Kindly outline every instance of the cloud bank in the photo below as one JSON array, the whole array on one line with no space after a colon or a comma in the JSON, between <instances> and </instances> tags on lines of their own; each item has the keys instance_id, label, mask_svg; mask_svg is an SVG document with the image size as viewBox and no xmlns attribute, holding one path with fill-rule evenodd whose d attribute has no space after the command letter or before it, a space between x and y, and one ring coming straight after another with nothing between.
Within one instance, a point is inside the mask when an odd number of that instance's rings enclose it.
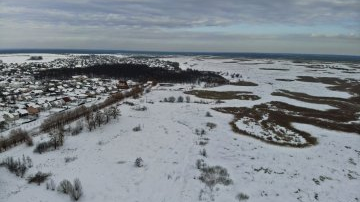
<instances>
[{"instance_id":1,"label":"cloud bank","mask_svg":"<svg viewBox=\"0 0 360 202\"><path fill-rule=\"evenodd\" d=\"M242 52L284 52L354 54L360 55L360 1L356 0L262 0L254 0L250 1L242 0L179 0L175 1L165 0L80 0L74 1L68 0L56 1L36 0L1 0L0 5L0 48L81 48L177 51L219 51Z\"/></svg>"}]
</instances>

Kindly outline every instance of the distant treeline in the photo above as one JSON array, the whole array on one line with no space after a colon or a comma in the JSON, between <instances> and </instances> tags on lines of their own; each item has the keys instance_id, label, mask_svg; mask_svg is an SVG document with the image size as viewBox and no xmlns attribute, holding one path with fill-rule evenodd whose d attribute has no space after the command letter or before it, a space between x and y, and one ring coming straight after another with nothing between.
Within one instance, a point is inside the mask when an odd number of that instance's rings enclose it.
<instances>
[{"instance_id":1,"label":"distant treeline","mask_svg":"<svg viewBox=\"0 0 360 202\"><path fill-rule=\"evenodd\" d=\"M149 80L160 82L187 83L194 83L200 81L215 83L225 83L226 79L217 74L213 72L201 71L189 69L185 70L170 70L166 68L158 67L150 67L146 65L140 64L103 64L99 65L95 65L83 68L69 68L49 69L40 71L34 75L36 79L68 79L75 75L85 75L89 77L111 78L122 79L131 79L136 81L145 82Z\"/></svg>"}]
</instances>

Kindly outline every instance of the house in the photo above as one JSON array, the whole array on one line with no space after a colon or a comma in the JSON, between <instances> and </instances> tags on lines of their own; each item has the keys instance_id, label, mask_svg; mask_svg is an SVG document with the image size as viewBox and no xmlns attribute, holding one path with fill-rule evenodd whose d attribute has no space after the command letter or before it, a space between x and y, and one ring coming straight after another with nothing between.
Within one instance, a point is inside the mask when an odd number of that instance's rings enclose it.
<instances>
[{"instance_id":1,"label":"house","mask_svg":"<svg viewBox=\"0 0 360 202\"><path fill-rule=\"evenodd\" d=\"M31 106L27 108L28 114L31 115L36 115L37 116L39 114L40 110L39 109L32 106Z\"/></svg>"},{"instance_id":2,"label":"house","mask_svg":"<svg viewBox=\"0 0 360 202\"><path fill-rule=\"evenodd\" d=\"M131 80L129 80L128 79L127 84L129 87L133 87L137 85L138 83Z\"/></svg>"},{"instance_id":3,"label":"house","mask_svg":"<svg viewBox=\"0 0 360 202\"><path fill-rule=\"evenodd\" d=\"M20 117L24 117L28 115L29 114L27 110L25 109L17 109L16 112L19 116Z\"/></svg>"},{"instance_id":4,"label":"house","mask_svg":"<svg viewBox=\"0 0 360 202\"><path fill-rule=\"evenodd\" d=\"M71 98L69 97L63 97L62 100L66 103L71 102Z\"/></svg>"},{"instance_id":5,"label":"house","mask_svg":"<svg viewBox=\"0 0 360 202\"><path fill-rule=\"evenodd\" d=\"M41 105L42 107L42 109L47 110L51 109L52 106L51 105L49 102L46 102Z\"/></svg>"},{"instance_id":6,"label":"house","mask_svg":"<svg viewBox=\"0 0 360 202\"><path fill-rule=\"evenodd\" d=\"M122 81L120 80L117 84L117 88L120 89L128 89L129 87L126 81Z\"/></svg>"}]
</instances>

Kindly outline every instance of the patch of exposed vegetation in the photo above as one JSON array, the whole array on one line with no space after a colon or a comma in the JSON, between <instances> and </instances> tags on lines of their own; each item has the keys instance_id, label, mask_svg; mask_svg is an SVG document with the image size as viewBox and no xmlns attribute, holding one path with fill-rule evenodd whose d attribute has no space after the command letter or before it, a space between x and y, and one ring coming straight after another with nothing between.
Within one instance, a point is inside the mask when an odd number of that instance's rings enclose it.
<instances>
[{"instance_id":1,"label":"patch of exposed vegetation","mask_svg":"<svg viewBox=\"0 0 360 202\"><path fill-rule=\"evenodd\" d=\"M275 80L280 81L291 82L295 80L290 79L276 79Z\"/></svg>"},{"instance_id":2,"label":"patch of exposed vegetation","mask_svg":"<svg viewBox=\"0 0 360 202\"><path fill-rule=\"evenodd\" d=\"M194 90L190 91L187 91L183 93L188 94L194 95L200 98L206 99L225 100L235 99L242 100L256 100L260 99L260 97L256 95L253 95L252 92L246 91L216 91L198 90Z\"/></svg>"},{"instance_id":3,"label":"patch of exposed vegetation","mask_svg":"<svg viewBox=\"0 0 360 202\"><path fill-rule=\"evenodd\" d=\"M320 83L330 85L332 86L327 87L328 89L336 91L341 91L351 93L349 94L360 96L360 84L359 80L351 79L344 79L333 77L320 77L302 76L298 76L297 82L298 81L305 82Z\"/></svg>"},{"instance_id":4,"label":"patch of exposed vegetation","mask_svg":"<svg viewBox=\"0 0 360 202\"><path fill-rule=\"evenodd\" d=\"M291 69L287 69L275 68L258 68L262 70L267 70L280 71L288 71Z\"/></svg>"},{"instance_id":5,"label":"patch of exposed vegetation","mask_svg":"<svg viewBox=\"0 0 360 202\"><path fill-rule=\"evenodd\" d=\"M245 201L249 199L249 196L243 193L239 193L236 197L237 200L240 201Z\"/></svg>"},{"instance_id":6,"label":"patch of exposed vegetation","mask_svg":"<svg viewBox=\"0 0 360 202\"><path fill-rule=\"evenodd\" d=\"M315 103L328 104L339 107L341 109L334 109L323 111L301 107L291 105L286 103L275 101L268 103L257 105L251 108L241 107L214 108L218 111L235 115L234 120L230 124L234 132L247 135L261 140L273 144L300 147L315 145L317 143L317 139L306 132L297 129L292 126L291 123L299 123L308 124L327 129L360 134L360 124L353 121L358 120L359 105L354 102L352 98L348 99L336 98L324 98L311 96L306 94L287 92L281 92L288 97L304 101L307 100L311 101ZM257 127L261 132L254 133L253 127ZM236 122L240 122L244 127L239 128ZM280 95L280 93L273 93L276 95Z\"/></svg>"},{"instance_id":7,"label":"patch of exposed vegetation","mask_svg":"<svg viewBox=\"0 0 360 202\"><path fill-rule=\"evenodd\" d=\"M331 77L319 77L299 76L297 80L304 82L323 83L331 86L327 87L331 90L346 92L354 96L347 98L319 97L297 92L293 92L285 90L280 90L271 94L274 96L281 96L305 102L317 104L325 104L337 108L324 111L295 106L286 103L274 101L268 103L257 105L251 108L242 107L238 108L234 107L220 108L216 108L217 111L233 114L235 118L230 124L234 132L251 136L266 142L279 145L283 145L299 147L303 147L313 145L317 143L317 139L306 132L294 128L290 123L300 123L312 125L326 129L360 134L360 125L358 122L360 114L360 82L353 79L343 79ZM255 133L253 128L260 129Z\"/></svg>"},{"instance_id":8,"label":"patch of exposed vegetation","mask_svg":"<svg viewBox=\"0 0 360 202\"><path fill-rule=\"evenodd\" d=\"M28 183L35 183L39 185L45 181L46 181L46 179L52 174L48 173L43 173L39 171L40 172L38 172L34 175L30 175L27 179Z\"/></svg>"},{"instance_id":9,"label":"patch of exposed vegetation","mask_svg":"<svg viewBox=\"0 0 360 202\"><path fill-rule=\"evenodd\" d=\"M224 168L220 166L205 166L200 169L201 173L199 179L204 183L210 188L212 189L215 185L220 184L227 186L228 185L232 184L233 182L229 177L229 175L226 168Z\"/></svg>"},{"instance_id":10,"label":"patch of exposed vegetation","mask_svg":"<svg viewBox=\"0 0 360 202\"><path fill-rule=\"evenodd\" d=\"M278 92L274 92L270 95L277 96L281 96L305 102L317 104L323 104L332 106L336 108L341 109L342 112L338 112L338 113L342 113L346 112L353 115L357 112L360 111L360 97L358 96L352 97L347 99L343 98L328 97L324 97L314 96L303 93L296 92L292 92L287 90L279 90ZM330 111L339 111L337 110L327 110Z\"/></svg>"},{"instance_id":11,"label":"patch of exposed vegetation","mask_svg":"<svg viewBox=\"0 0 360 202\"><path fill-rule=\"evenodd\" d=\"M33 166L31 158L27 156L26 158L25 158L24 154L21 161L19 157L18 160L16 160L12 157L8 157L1 162L0 165L6 168L12 173L17 174L15 175L22 178L28 169L29 168L30 168Z\"/></svg>"},{"instance_id":12,"label":"patch of exposed vegetation","mask_svg":"<svg viewBox=\"0 0 360 202\"><path fill-rule=\"evenodd\" d=\"M253 82L247 81L240 81L242 80L236 82L232 82L228 83L231 85L242 86L257 86L259 85Z\"/></svg>"}]
</instances>

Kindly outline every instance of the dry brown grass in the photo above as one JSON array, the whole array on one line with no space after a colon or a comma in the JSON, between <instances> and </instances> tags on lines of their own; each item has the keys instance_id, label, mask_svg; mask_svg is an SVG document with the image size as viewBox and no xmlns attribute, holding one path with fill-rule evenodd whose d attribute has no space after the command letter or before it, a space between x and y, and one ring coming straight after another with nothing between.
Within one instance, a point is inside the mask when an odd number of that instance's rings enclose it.
<instances>
[{"instance_id":1,"label":"dry brown grass","mask_svg":"<svg viewBox=\"0 0 360 202\"><path fill-rule=\"evenodd\" d=\"M259 85L253 82L247 81L238 81L236 82L232 82L228 83L231 85L242 86L257 86Z\"/></svg>"},{"instance_id":2,"label":"dry brown grass","mask_svg":"<svg viewBox=\"0 0 360 202\"><path fill-rule=\"evenodd\" d=\"M274 68L258 68L262 70L266 70L279 71L289 71L290 69Z\"/></svg>"},{"instance_id":3,"label":"dry brown grass","mask_svg":"<svg viewBox=\"0 0 360 202\"><path fill-rule=\"evenodd\" d=\"M272 101L272 102L264 104L256 105L252 108L240 107L216 108L214 109L220 112L229 113L235 115L234 120L230 124L234 132L250 136L272 144L296 147L304 147L317 144L317 139L308 133L297 129L292 126L291 123L301 123L313 125L322 128L339 131L355 133L360 134L360 124L350 122L358 119L355 110L350 110L350 108L339 109L323 111L294 106L283 102ZM285 128L290 131L294 132L301 136L306 140L306 144L295 144L284 142L278 142L275 136L275 140L262 137L255 136L247 131L237 127L235 123L244 118L249 118L257 124L261 125L263 130L266 132L271 132L277 134L275 135L284 140L284 133L275 130L272 126L277 125ZM268 115L268 119L263 120L264 115Z\"/></svg>"},{"instance_id":4,"label":"dry brown grass","mask_svg":"<svg viewBox=\"0 0 360 202\"><path fill-rule=\"evenodd\" d=\"M256 100L260 99L260 97L256 95L253 95L252 92L244 91L216 91L198 90L194 90L190 91L187 91L183 93L188 94L194 95L200 98L207 99L226 100L234 99L243 100Z\"/></svg>"},{"instance_id":5,"label":"dry brown grass","mask_svg":"<svg viewBox=\"0 0 360 202\"><path fill-rule=\"evenodd\" d=\"M318 77L302 76L298 76L297 82L298 81L306 82L321 83L331 85L333 85L328 87L331 90L347 92L353 95L355 95L360 96L360 84L359 80L351 79L344 79L333 77Z\"/></svg>"}]
</instances>

